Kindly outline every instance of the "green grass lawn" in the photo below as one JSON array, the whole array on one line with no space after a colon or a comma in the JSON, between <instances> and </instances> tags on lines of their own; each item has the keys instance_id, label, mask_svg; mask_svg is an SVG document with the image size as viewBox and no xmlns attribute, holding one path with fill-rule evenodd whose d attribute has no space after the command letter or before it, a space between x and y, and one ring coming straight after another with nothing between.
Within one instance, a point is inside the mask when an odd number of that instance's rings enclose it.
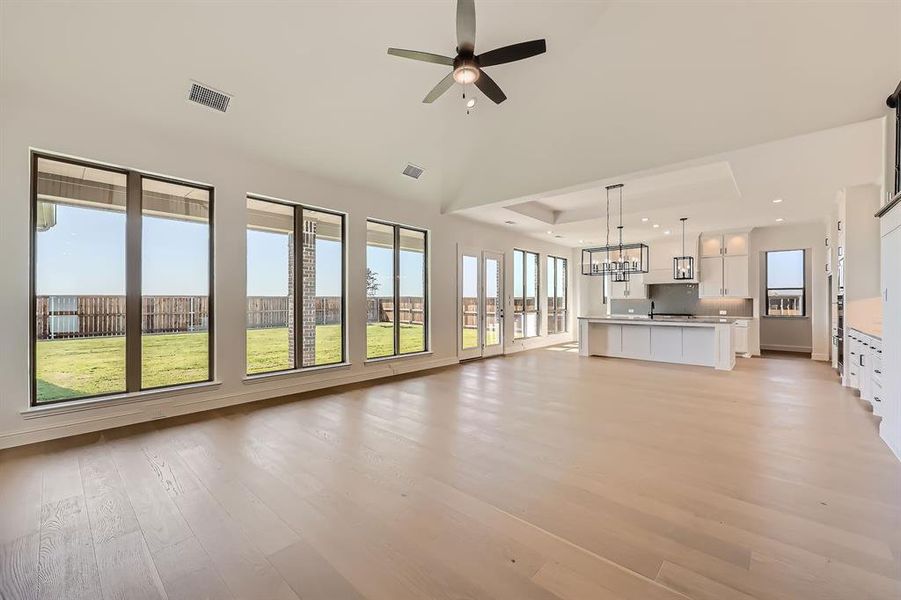
<instances>
[{"instance_id":1,"label":"green grass lawn","mask_svg":"<svg viewBox=\"0 0 901 600\"><path fill-rule=\"evenodd\" d=\"M39 402L125 391L125 337L40 341L37 345L37 396ZM161 334L142 337L142 386L148 388L208 380L207 363L207 333L199 333ZM259 373L292 368L288 361L288 328L251 330L247 331L247 373ZM317 327L315 365L338 363L341 358L341 330L339 325L321 325ZM367 348L369 357L390 355L393 350L393 330L391 324L370 324L367 328ZM421 325L401 325L400 352L423 351L423 329Z\"/></svg>"}]
</instances>

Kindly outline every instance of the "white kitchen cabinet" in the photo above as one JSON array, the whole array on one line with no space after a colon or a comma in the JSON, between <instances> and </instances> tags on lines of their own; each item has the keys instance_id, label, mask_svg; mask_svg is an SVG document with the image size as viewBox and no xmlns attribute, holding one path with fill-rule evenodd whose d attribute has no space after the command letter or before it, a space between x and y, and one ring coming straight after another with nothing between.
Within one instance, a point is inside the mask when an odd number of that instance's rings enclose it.
<instances>
[{"instance_id":1,"label":"white kitchen cabinet","mask_svg":"<svg viewBox=\"0 0 901 600\"><path fill-rule=\"evenodd\" d=\"M748 261L747 256L730 256L723 256L723 296L730 297L749 297L749 284Z\"/></svg>"},{"instance_id":2,"label":"white kitchen cabinet","mask_svg":"<svg viewBox=\"0 0 901 600\"><path fill-rule=\"evenodd\" d=\"M734 353L749 357L750 355L749 324L750 326L749 320L738 320L734 322L733 335Z\"/></svg>"},{"instance_id":3,"label":"white kitchen cabinet","mask_svg":"<svg viewBox=\"0 0 901 600\"><path fill-rule=\"evenodd\" d=\"M718 257L723 255L723 238L722 234L705 234L700 236L700 257Z\"/></svg>"},{"instance_id":4,"label":"white kitchen cabinet","mask_svg":"<svg viewBox=\"0 0 901 600\"><path fill-rule=\"evenodd\" d=\"M723 235L723 254L727 256L747 256L748 254L749 234L745 232L739 233L729 233Z\"/></svg>"},{"instance_id":5,"label":"white kitchen cabinet","mask_svg":"<svg viewBox=\"0 0 901 600\"><path fill-rule=\"evenodd\" d=\"M858 389L861 398L871 404L875 415L883 417L890 410L883 372L883 343L880 338L861 332L855 329L850 329L848 336L849 341L848 372L848 379L846 383L849 387Z\"/></svg>"},{"instance_id":6,"label":"white kitchen cabinet","mask_svg":"<svg viewBox=\"0 0 901 600\"><path fill-rule=\"evenodd\" d=\"M705 234L700 237L700 253L702 257L699 262L699 298L733 297L750 298L748 256L748 232L721 234Z\"/></svg>"},{"instance_id":7,"label":"white kitchen cabinet","mask_svg":"<svg viewBox=\"0 0 901 600\"><path fill-rule=\"evenodd\" d=\"M700 298L722 297L724 285L723 276L723 260L721 256L714 257L702 257L699 262L699 283L698 294Z\"/></svg>"}]
</instances>

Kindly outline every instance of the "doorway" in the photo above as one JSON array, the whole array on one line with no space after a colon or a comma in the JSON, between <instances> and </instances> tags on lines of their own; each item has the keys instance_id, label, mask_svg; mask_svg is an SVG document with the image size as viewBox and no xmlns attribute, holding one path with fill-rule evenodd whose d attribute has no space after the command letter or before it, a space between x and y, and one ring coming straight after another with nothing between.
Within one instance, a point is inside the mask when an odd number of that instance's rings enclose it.
<instances>
[{"instance_id":1,"label":"doorway","mask_svg":"<svg viewBox=\"0 0 901 600\"><path fill-rule=\"evenodd\" d=\"M459 252L458 271L458 306L458 354L461 359L483 358L502 354L504 347L504 305L503 301L504 267L504 253L493 251L461 248Z\"/></svg>"}]
</instances>

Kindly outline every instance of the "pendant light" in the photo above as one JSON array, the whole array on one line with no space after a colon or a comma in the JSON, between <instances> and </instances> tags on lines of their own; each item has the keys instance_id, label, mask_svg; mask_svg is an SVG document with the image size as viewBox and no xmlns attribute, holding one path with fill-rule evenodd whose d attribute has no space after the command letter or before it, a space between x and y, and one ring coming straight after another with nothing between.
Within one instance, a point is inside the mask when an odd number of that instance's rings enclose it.
<instances>
[{"instance_id":1,"label":"pendant light","mask_svg":"<svg viewBox=\"0 0 901 600\"><path fill-rule=\"evenodd\" d=\"M693 267L694 260L692 256L685 256L685 222L688 217L679 218L682 223L682 256L674 257L673 268L673 280L690 280L694 278Z\"/></svg>"},{"instance_id":2,"label":"pendant light","mask_svg":"<svg viewBox=\"0 0 901 600\"><path fill-rule=\"evenodd\" d=\"M612 277L612 281L617 282L629 282L629 271L628 273L629 265L624 255L623 236L623 229L622 218L623 214L622 203L622 192L623 184L619 184L607 187L609 189L614 188L619 190L619 225L617 226L619 243L618 246L618 255L617 260L613 262L614 269Z\"/></svg>"},{"instance_id":3,"label":"pendant light","mask_svg":"<svg viewBox=\"0 0 901 600\"><path fill-rule=\"evenodd\" d=\"M649 250L648 245L640 242L626 244L623 240L623 184L606 185L606 245L602 247L582 248L582 266L581 271L583 275L609 277L615 282L627 282L632 274L648 273L649 269ZM620 210L618 231L619 235L618 244L611 246L610 241L610 210L611 190L619 190L619 198Z\"/></svg>"}]
</instances>

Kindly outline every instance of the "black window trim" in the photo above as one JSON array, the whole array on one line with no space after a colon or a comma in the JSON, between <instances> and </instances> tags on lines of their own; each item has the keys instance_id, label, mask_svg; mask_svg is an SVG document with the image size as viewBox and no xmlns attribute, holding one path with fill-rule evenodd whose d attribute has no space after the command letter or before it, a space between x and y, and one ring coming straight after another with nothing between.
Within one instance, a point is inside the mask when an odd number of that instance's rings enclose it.
<instances>
[{"instance_id":1,"label":"black window trim","mask_svg":"<svg viewBox=\"0 0 901 600\"><path fill-rule=\"evenodd\" d=\"M215 225L214 221L215 191L212 185L191 180L171 177L137 169L129 168L37 149L30 149L29 269L29 405L33 408L103 398L120 398L124 395L163 391L167 389L214 382L216 366L215 355ZM37 400L36 279L36 242L38 162L42 159L126 175L126 313L125 390L43 401ZM208 377L203 380L146 388L141 387L141 322L141 278L142 182L146 179L203 189L209 193L209 219L208 265L209 275L208 324Z\"/></svg>"},{"instance_id":2,"label":"black window trim","mask_svg":"<svg viewBox=\"0 0 901 600\"><path fill-rule=\"evenodd\" d=\"M567 258L549 254L545 257L552 260L554 265L553 276L554 308L548 307L548 319L552 314L555 319L555 329L552 334L548 327L548 335L554 335L568 332L568 320L566 316L568 309L569 300L567 291L569 282L568 267L568 262ZM557 279L559 268L559 261L563 261L563 287L564 309L559 309L556 304L556 300L558 296L557 283ZM556 329L556 316L561 313L564 315L564 326L562 331Z\"/></svg>"},{"instance_id":3,"label":"black window trim","mask_svg":"<svg viewBox=\"0 0 901 600\"><path fill-rule=\"evenodd\" d=\"M807 250L802 248L793 248L795 249L773 250L769 250L765 251L764 261L765 271L765 306L764 317L778 319L796 319L808 317L806 304L807 298ZM802 262L801 311L801 315L786 315L770 314L769 297L770 290L795 290L799 287L769 287L769 267L768 258L770 253L781 253L783 252L802 252Z\"/></svg>"},{"instance_id":4,"label":"black window trim","mask_svg":"<svg viewBox=\"0 0 901 600\"><path fill-rule=\"evenodd\" d=\"M247 193L245 200L245 216L246 214L246 199L277 204L292 208L294 223L294 277L295 285L293 302L294 306L295 331L298 307L302 307L303 273L300 257L303 231L303 211L307 210L329 214L341 218L342 249L341 258L341 352L339 361L327 363L303 366L302 355L303 334L301 329L299 335L295 335L294 346L294 365L287 368L251 373L247 373L246 305L245 310L244 360L245 378L253 378L318 369L346 364L347 360L347 262L347 238L348 214L342 211L255 193ZM245 280L245 306L247 295ZM245 264L247 250L245 245Z\"/></svg>"},{"instance_id":5,"label":"black window trim","mask_svg":"<svg viewBox=\"0 0 901 600\"><path fill-rule=\"evenodd\" d=\"M365 223L374 223L392 228L393 242L393 300L394 308L393 337L394 347L392 353L375 357L368 357L368 343L365 361L380 361L393 358L426 353L431 352L430 325L430 300L429 293L431 272L430 263L430 249L431 237L428 229L375 218L368 217ZM423 298L423 349L406 352L400 352L400 326L399 322L400 302L400 229L423 234L424 249Z\"/></svg>"},{"instance_id":6,"label":"black window trim","mask_svg":"<svg viewBox=\"0 0 901 600\"><path fill-rule=\"evenodd\" d=\"M514 259L513 263L515 269L515 252L523 252L522 271L523 283L522 287L523 311L516 311L515 304L516 290L514 285L514 339L528 339L540 337L542 328L541 319L540 303L541 295L541 255L539 252L531 251L519 248L514 248ZM527 273L526 256L531 254L535 256L536 268L536 294L535 311L528 311L526 305L526 277ZM525 315L533 312L536 314L536 334L529 336L525 335ZM517 314L523 314L523 323L522 325L523 335L519 337L515 337L515 319Z\"/></svg>"}]
</instances>

